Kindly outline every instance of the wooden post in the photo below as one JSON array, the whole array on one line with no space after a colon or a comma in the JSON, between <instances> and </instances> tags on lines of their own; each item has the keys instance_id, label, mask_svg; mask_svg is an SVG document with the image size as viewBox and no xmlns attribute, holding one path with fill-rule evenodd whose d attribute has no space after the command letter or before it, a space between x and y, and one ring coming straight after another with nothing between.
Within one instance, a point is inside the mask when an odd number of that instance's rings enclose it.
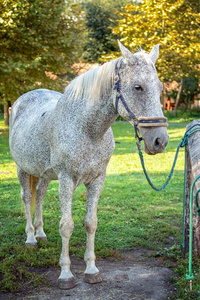
<instances>
[{"instance_id":1,"label":"wooden post","mask_svg":"<svg viewBox=\"0 0 200 300\"><path fill-rule=\"evenodd\" d=\"M192 134L188 139L188 144L186 147L186 171L185 180L186 178L185 185L185 204L184 211L185 215L184 222L185 225L184 230L184 242L183 253L184 257L189 250L189 216L190 210L189 212L190 191L191 185L193 181L200 173L200 130ZM197 251L197 253L200 253L200 219L197 213L195 200L193 196L193 251ZM193 120L186 128L187 130L196 124L200 124L200 120ZM196 183L194 187L194 196L196 191L200 188L200 178ZM200 204L200 193L198 199Z\"/></svg>"}]
</instances>

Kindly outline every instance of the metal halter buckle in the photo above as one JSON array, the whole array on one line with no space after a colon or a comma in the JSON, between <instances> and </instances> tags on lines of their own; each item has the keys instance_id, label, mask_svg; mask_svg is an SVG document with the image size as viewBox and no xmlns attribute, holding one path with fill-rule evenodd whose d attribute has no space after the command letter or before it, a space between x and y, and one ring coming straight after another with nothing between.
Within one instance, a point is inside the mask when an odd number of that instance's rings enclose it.
<instances>
[{"instance_id":1,"label":"metal halter buckle","mask_svg":"<svg viewBox=\"0 0 200 300\"><path fill-rule=\"evenodd\" d=\"M117 75L115 75L114 79L115 85L119 80L119 76Z\"/></svg>"}]
</instances>

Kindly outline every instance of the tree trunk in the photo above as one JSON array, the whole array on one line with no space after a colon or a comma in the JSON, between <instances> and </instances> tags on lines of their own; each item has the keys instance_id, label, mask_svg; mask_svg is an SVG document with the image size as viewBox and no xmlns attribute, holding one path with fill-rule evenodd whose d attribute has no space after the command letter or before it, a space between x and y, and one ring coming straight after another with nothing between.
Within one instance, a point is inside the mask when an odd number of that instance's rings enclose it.
<instances>
[{"instance_id":1,"label":"tree trunk","mask_svg":"<svg viewBox=\"0 0 200 300\"><path fill-rule=\"evenodd\" d=\"M164 103L164 92L162 92L161 95L160 99L161 103L162 110L164 113L165 108Z\"/></svg>"},{"instance_id":2,"label":"tree trunk","mask_svg":"<svg viewBox=\"0 0 200 300\"><path fill-rule=\"evenodd\" d=\"M5 125L9 125L9 107L8 103L6 104L4 104L4 117Z\"/></svg>"},{"instance_id":3,"label":"tree trunk","mask_svg":"<svg viewBox=\"0 0 200 300\"><path fill-rule=\"evenodd\" d=\"M183 78L181 78L181 79L178 92L176 99L176 101L173 115L174 115L175 118L177 115L177 111L179 104L182 91L183 87Z\"/></svg>"}]
</instances>

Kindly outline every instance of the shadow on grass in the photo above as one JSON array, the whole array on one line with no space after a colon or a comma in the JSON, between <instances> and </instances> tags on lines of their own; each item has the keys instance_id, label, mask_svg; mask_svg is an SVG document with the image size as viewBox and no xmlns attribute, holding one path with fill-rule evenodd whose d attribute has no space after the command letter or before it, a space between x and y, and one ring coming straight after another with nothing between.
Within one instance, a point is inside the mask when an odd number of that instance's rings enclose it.
<instances>
[{"instance_id":1,"label":"shadow on grass","mask_svg":"<svg viewBox=\"0 0 200 300\"><path fill-rule=\"evenodd\" d=\"M163 192L157 192L151 189L147 182L142 172L113 175L108 175L99 200L98 211L99 224L97 232L98 248L106 247L115 249L118 248L123 248L127 249L135 246L135 241L138 246L148 244L149 247L162 246L170 235L174 236L174 240L181 238L178 229L181 225L183 186L183 175L181 171L177 171L168 186ZM0 235L1 240L4 245L12 238L17 243L21 242L22 236L25 240L25 217L24 208L21 202L20 195L20 187L16 180L11 179L6 181L1 188L1 198L2 198L0 211L2 228ZM59 229L60 211L58 191L58 182L52 182L45 198L43 207L44 215L45 230L50 240L54 241L59 237ZM73 244L85 243L85 237L84 220L86 213L86 188L82 185L74 192L73 203L73 216L75 223L75 229L71 239ZM159 175L155 173L149 173L157 186L161 186L165 180L167 174L160 172ZM166 232L161 233L165 227ZM105 246L102 241L106 241ZM159 227L162 223L163 228Z\"/></svg>"}]
</instances>

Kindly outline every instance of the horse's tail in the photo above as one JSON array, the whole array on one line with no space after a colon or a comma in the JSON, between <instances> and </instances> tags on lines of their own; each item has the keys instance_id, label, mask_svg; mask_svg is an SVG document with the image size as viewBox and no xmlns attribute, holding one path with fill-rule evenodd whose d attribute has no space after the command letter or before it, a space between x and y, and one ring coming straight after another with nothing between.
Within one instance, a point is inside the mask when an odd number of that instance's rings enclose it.
<instances>
[{"instance_id":1,"label":"horse's tail","mask_svg":"<svg viewBox=\"0 0 200 300\"><path fill-rule=\"evenodd\" d=\"M34 209L35 211L36 199L35 197L36 193L36 182L38 179L38 178L32 175L30 175L30 186L32 193L31 208L31 213L33 217Z\"/></svg>"}]
</instances>

